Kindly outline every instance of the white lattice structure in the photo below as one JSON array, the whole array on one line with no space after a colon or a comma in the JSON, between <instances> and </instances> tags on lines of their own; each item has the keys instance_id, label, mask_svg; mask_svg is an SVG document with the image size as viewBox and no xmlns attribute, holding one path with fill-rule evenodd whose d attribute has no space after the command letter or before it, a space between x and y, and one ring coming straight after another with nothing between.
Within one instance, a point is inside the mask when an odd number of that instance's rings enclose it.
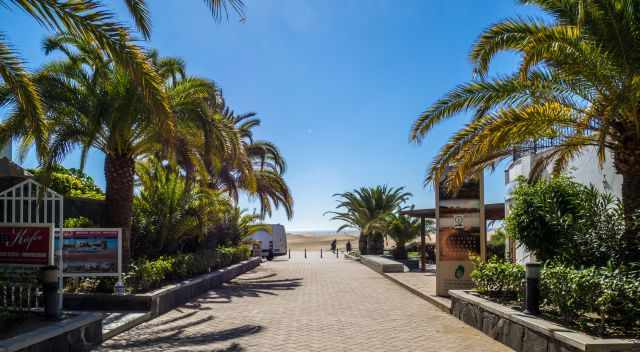
<instances>
[{"instance_id":1,"label":"white lattice structure","mask_svg":"<svg viewBox=\"0 0 640 352\"><path fill-rule=\"evenodd\" d=\"M52 224L55 230L61 230L64 221L63 212L63 196L47 188L30 178L0 192L0 223L23 224Z\"/></svg>"}]
</instances>

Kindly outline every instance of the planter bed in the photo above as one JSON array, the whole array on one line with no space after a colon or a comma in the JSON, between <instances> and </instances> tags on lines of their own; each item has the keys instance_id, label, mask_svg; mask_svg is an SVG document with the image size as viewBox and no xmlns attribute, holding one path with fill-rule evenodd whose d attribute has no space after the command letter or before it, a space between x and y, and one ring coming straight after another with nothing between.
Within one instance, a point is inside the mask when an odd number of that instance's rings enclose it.
<instances>
[{"instance_id":1,"label":"planter bed","mask_svg":"<svg viewBox=\"0 0 640 352\"><path fill-rule=\"evenodd\" d=\"M468 291L456 290L451 290L452 307L451 311L454 316L517 351L566 352L584 351L589 352L624 352L629 351L636 352L640 351L640 340L609 338L596 338L535 316L527 314L477 296Z\"/></svg>"},{"instance_id":2,"label":"planter bed","mask_svg":"<svg viewBox=\"0 0 640 352\"><path fill-rule=\"evenodd\" d=\"M120 311L149 311L153 317L160 315L212 289L220 286L238 276L258 266L261 262L261 258L252 258L237 264L170 285L148 293L118 296L110 294L64 294L64 306L65 310Z\"/></svg>"}]
</instances>

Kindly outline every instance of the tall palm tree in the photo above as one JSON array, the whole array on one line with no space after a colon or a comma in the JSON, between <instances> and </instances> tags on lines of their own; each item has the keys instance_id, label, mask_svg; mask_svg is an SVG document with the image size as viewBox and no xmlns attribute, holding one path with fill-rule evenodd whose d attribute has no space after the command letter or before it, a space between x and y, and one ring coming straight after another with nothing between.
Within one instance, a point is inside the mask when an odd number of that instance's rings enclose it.
<instances>
[{"instance_id":1,"label":"tall palm tree","mask_svg":"<svg viewBox=\"0 0 640 352\"><path fill-rule=\"evenodd\" d=\"M338 199L338 204L336 208L340 210L327 212L326 214L332 214L332 220L342 221L344 224L339 227L337 231L339 232L347 228L352 228L360 231L359 242L359 249L362 254L382 254L384 247L383 235L379 228L384 224L387 217L395 210L401 207L412 195L408 192L404 192L404 187L395 188L384 185L383 186L367 187L362 187L349 192L334 194Z\"/></svg>"},{"instance_id":2,"label":"tall palm tree","mask_svg":"<svg viewBox=\"0 0 640 352\"><path fill-rule=\"evenodd\" d=\"M143 93L136 81L91 43L77 41L71 37L58 37L45 41L47 51L61 50L69 56L66 60L51 62L36 74L34 79L41 93L48 124L51 128L49 135L49 152L47 156L47 165L54 165L62 161L68 153L77 147L81 148L81 169L91 148L98 150L105 155L104 173L105 171L107 216L111 226L123 227L123 257L126 264L130 256L130 236L135 165L137 158L150 154L161 145L170 145L174 128L172 119L163 114L158 114L142 99ZM28 134L18 134L22 139L22 151L29 146ZM16 115L10 115L10 120Z\"/></svg>"},{"instance_id":3,"label":"tall palm tree","mask_svg":"<svg viewBox=\"0 0 640 352\"><path fill-rule=\"evenodd\" d=\"M13 6L23 10L45 28L60 33L64 32L77 39L92 43L106 53L131 76L141 88L142 96L157 113L168 114L168 109L160 81L154 69L149 63L140 47L133 44L129 38L129 28L115 20L115 15L104 7L101 2L92 0L67 1L53 0L49 1L41 0L0 0L0 8L9 9ZM6 142L13 132L18 129L28 129L35 143L38 156L43 160L46 154L48 128L46 124L39 92L23 66L23 62L0 33L0 78L12 96L11 100L22 113L17 114L0 129L0 139ZM142 27L149 27L145 20L143 1L126 0ZM0 99L0 106L9 101Z\"/></svg>"},{"instance_id":4,"label":"tall palm tree","mask_svg":"<svg viewBox=\"0 0 640 352\"><path fill-rule=\"evenodd\" d=\"M0 8L11 11L11 7L19 8L47 29L58 33L65 33L79 41L91 43L105 53L138 84L142 92L141 96L157 114L171 115L160 78L140 47L134 44L129 38L130 28L117 20L115 14L107 9L101 1L93 0L66 1L62 0L0 0ZM38 157L43 161L46 157L48 127L46 123L40 95L35 84L24 68L23 61L0 32L0 81L4 86L5 93L0 92L0 107L11 102L22 113L14 115L14 119L6 122L0 129L0 142L5 144L17 130L26 131L33 137L30 141L35 144ZM149 39L151 30L149 11L144 0L123 0L138 29L145 39ZM216 20L233 11L242 17L244 13L244 4L242 0L204 0L205 4L210 10Z\"/></svg>"},{"instance_id":5,"label":"tall palm tree","mask_svg":"<svg viewBox=\"0 0 640 352\"><path fill-rule=\"evenodd\" d=\"M435 158L426 180L430 183L445 176L452 188L458 188L466 177L509 157L521 144L537 139L553 139L558 146L541 155L534 166L532 177L551 165L556 175L567 166L568 162L589 147L596 148L602 166L608 151L613 154L614 168L623 177L622 196L626 221L624 256L628 261L640 261L640 229L636 220L640 207L640 101L640 39L637 33L640 26L640 3L632 0L521 0L522 3L537 5L553 20L512 18L493 25L481 35L471 52L477 78L471 82L458 86L428 108L415 122L410 135L418 142L440 122L463 111L472 111L472 120L454 135ZM490 78L486 75L495 55L503 51L513 51L523 56L520 66L515 74Z\"/></svg>"},{"instance_id":6,"label":"tall palm tree","mask_svg":"<svg viewBox=\"0 0 640 352\"><path fill-rule=\"evenodd\" d=\"M286 170L286 162L276 145L268 141L254 139L254 129L262 122L256 117L256 113L237 114L227 107L220 89L213 81L187 75L184 61L177 58L160 57L154 50L149 55L166 83L170 104L175 115L177 130L175 136L175 158L186 174L187 184L193 184L197 179L204 186L226 192L237 202L240 192L244 192L251 198L259 200L261 217L270 216L274 210L282 207L290 219L293 215L293 198L283 176Z\"/></svg>"}]
</instances>

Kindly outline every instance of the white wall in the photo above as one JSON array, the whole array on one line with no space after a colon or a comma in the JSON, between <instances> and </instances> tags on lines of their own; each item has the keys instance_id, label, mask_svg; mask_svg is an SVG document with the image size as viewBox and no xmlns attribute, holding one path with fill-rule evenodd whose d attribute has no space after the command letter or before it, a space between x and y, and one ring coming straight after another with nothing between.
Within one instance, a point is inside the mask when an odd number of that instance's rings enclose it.
<instances>
[{"instance_id":1,"label":"white wall","mask_svg":"<svg viewBox=\"0 0 640 352\"><path fill-rule=\"evenodd\" d=\"M587 147L582 154L577 156L569 163L566 174L570 176L576 181L586 185L592 185L601 191L611 193L617 197L621 197L622 176L616 173L613 164L613 158L611 153L607 152L606 160L602 167L599 166L597 154L597 149L594 147ZM515 186L515 181L518 176L528 177L531 167L537 155L531 154L523 157L517 160L507 167L508 179L511 182L506 183L507 190L505 193L505 213L508 214L512 191ZM516 245L516 249L515 258L518 263L526 263L536 260L528 251ZM543 177L550 177L552 166L549 166L543 173Z\"/></svg>"}]
</instances>

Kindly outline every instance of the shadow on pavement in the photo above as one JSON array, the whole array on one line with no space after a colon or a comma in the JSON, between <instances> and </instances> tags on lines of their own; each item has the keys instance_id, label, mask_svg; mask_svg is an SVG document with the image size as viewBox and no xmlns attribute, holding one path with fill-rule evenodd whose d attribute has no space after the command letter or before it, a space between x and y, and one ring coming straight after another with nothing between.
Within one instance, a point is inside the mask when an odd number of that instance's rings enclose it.
<instances>
[{"instance_id":1,"label":"shadow on pavement","mask_svg":"<svg viewBox=\"0 0 640 352\"><path fill-rule=\"evenodd\" d=\"M277 291L292 290L302 285L302 278L287 279L269 280L260 280L244 282L234 282L227 284L220 288L212 290L207 294L198 299L194 304L209 303L231 303L233 298L250 297L259 297L263 295L277 295Z\"/></svg>"},{"instance_id":2,"label":"shadow on pavement","mask_svg":"<svg viewBox=\"0 0 640 352\"><path fill-rule=\"evenodd\" d=\"M240 344L234 343L233 344L226 348L222 349L218 349L211 351L214 352L241 352L246 350L239 345Z\"/></svg>"},{"instance_id":3,"label":"shadow on pavement","mask_svg":"<svg viewBox=\"0 0 640 352\"><path fill-rule=\"evenodd\" d=\"M263 330L262 326L248 324L225 330L185 334L185 330L177 327L172 327L171 330L178 329L170 334L157 336L158 332L154 330L146 331L139 331L137 339L133 340L117 342L109 345L109 350L127 350L132 349L151 350L155 351L184 349L186 347L226 341L259 333ZM242 351L243 349L237 344L233 344L227 348L213 351ZM192 323L202 324L202 321Z\"/></svg>"}]
</instances>

